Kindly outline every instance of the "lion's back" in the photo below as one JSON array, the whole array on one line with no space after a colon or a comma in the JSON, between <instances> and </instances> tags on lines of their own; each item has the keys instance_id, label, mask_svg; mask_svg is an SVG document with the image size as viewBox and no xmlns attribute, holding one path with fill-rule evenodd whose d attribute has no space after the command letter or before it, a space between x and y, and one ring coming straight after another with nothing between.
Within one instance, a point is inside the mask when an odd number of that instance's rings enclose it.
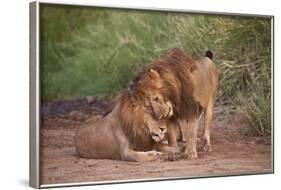
<instances>
[{"instance_id":1,"label":"lion's back","mask_svg":"<svg viewBox=\"0 0 281 190\"><path fill-rule=\"evenodd\" d=\"M194 95L195 99L199 102L205 107L205 106L210 100L216 96L218 88L218 74L216 66L213 62L213 61L206 57L196 60L197 64L197 68L193 73L195 81L194 86Z\"/></svg>"}]
</instances>

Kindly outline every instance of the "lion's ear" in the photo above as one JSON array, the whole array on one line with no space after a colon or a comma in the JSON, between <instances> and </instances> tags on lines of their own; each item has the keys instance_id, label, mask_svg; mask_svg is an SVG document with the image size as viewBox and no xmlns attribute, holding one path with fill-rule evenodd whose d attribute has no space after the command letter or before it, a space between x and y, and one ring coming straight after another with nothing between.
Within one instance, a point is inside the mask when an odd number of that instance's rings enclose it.
<instances>
[{"instance_id":1,"label":"lion's ear","mask_svg":"<svg viewBox=\"0 0 281 190\"><path fill-rule=\"evenodd\" d=\"M151 82L150 84L157 88L162 88L163 86L162 82L161 81L161 77L157 70L153 69L149 69L148 71L150 75L149 74L150 78L150 82Z\"/></svg>"},{"instance_id":2,"label":"lion's ear","mask_svg":"<svg viewBox=\"0 0 281 190\"><path fill-rule=\"evenodd\" d=\"M154 69L149 69L149 72L156 78L160 78L160 76L158 72Z\"/></svg>"}]
</instances>

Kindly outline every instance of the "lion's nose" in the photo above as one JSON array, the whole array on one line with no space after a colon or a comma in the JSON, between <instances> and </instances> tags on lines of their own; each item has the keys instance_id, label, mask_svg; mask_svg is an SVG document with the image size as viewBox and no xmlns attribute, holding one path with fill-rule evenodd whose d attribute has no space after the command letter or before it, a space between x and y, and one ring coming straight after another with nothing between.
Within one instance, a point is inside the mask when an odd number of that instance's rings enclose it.
<instances>
[{"instance_id":1,"label":"lion's nose","mask_svg":"<svg viewBox=\"0 0 281 190\"><path fill-rule=\"evenodd\" d=\"M164 127L160 127L161 132L162 132L166 129Z\"/></svg>"}]
</instances>

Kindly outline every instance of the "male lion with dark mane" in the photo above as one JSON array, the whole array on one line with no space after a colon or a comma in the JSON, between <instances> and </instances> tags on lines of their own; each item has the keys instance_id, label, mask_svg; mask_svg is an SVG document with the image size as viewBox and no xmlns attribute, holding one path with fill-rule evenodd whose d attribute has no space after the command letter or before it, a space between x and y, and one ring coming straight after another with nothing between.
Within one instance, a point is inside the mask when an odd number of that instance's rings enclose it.
<instances>
[{"instance_id":1,"label":"male lion with dark mane","mask_svg":"<svg viewBox=\"0 0 281 190\"><path fill-rule=\"evenodd\" d=\"M179 49L171 49L162 55L151 64L150 64L148 68L153 70L159 77L159 84L161 84L161 88L159 88L161 94L172 102L174 111L174 117L170 120L168 128L168 137L169 145L179 150L177 143L177 139L186 142L185 154L191 159L197 158L197 151L196 146L198 125L201 116L203 112L205 115L204 136L205 144L203 148L204 151L211 151L210 135L211 125L213 114L213 108L215 99L218 89L218 75L216 67L212 60L213 55L211 51L207 51L205 57L198 59L194 59ZM146 81L146 73L144 72L139 75Z\"/></svg>"},{"instance_id":2,"label":"male lion with dark mane","mask_svg":"<svg viewBox=\"0 0 281 190\"><path fill-rule=\"evenodd\" d=\"M161 142L164 140L167 129L167 121L173 114L173 108L171 102L160 94L159 91L162 87L159 81L159 74L152 69L148 69L146 77L146 81L140 80L140 78L136 78L130 87L119 95L112 110L105 115L90 120L80 127L78 129L75 138L75 145L77 153L82 157L100 159L112 159L132 161L150 161L159 159L162 153L168 153L174 149Z\"/></svg>"}]
</instances>

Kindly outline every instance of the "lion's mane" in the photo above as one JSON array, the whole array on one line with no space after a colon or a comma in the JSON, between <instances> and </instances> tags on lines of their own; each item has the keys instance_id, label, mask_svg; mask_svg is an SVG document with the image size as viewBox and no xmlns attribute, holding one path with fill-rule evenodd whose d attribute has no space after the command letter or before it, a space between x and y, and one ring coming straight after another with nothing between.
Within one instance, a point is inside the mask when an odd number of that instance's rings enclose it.
<instances>
[{"instance_id":1,"label":"lion's mane","mask_svg":"<svg viewBox=\"0 0 281 190\"><path fill-rule=\"evenodd\" d=\"M152 147L155 142L153 140L150 135L149 131L145 125L143 105L142 95L138 93L133 95L130 94L129 91L124 91L120 96L119 102L120 108L120 115L121 125L128 139L130 139L131 145L132 146L133 146L136 151L140 150L145 151L151 150Z\"/></svg>"},{"instance_id":2,"label":"lion's mane","mask_svg":"<svg viewBox=\"0 0 281 190\"><path fill-rule=\"evenodd\" d=\"M186 119L196 117L201 110L200 103L196 102L193 96L194 87L195 83L191 73L197 69L196 63L191 56L187 55L180 49L175 48L170 50L169 50L156 59L143 71L135 78L134 82L135 86L140 86L145 89L146 86L150 86L152 82L148 79L151 78L150 74L149 69L152 69L158 72L160 76L160 82L162 86L159 89L164 97L166 97L172 102L176 117L182 119Z\"/></svg>"}]
</instances>

